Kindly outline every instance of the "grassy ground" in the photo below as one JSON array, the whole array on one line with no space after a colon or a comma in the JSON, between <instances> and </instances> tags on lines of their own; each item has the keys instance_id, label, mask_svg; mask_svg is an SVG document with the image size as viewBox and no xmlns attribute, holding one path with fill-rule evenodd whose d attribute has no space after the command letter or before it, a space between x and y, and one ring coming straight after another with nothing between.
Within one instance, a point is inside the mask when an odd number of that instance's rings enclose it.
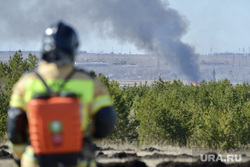
<instances>
[{"instance_id":1,"label":"grassy ground","mask_svg":"<svg viewBox=\"0 0 250 167\"><path fill-rule=\"evenodd\" d=\"M164 144L148 145L139 145L136 143L114 143L107 141L103 140L97 142L97 145L102 147L103 148L111 148L113 149L108 149L104 151L100 151L109 156L110 157L116 153L123 152L134 154L138 157L140 157L139 159L146 163L149 167L153 167L160 163L164 161L185 162L195 162L198 160L200 160L200 156L209 153L216 153L222 155L223 158L226 158L228 154L229 155L233 155L242 156L242 161L240 162L246 162L250 161L250 152L249 147L245 147L241 149L236 150L226 151L219 149L216 150L203 148L199 148L181 147L168 145ZM98 161L102 163L115 162L129 160L129 158L127 159L101 158L97 158ZM154 155L169 155L168 159L163 157L161 158L145 158L148 156L154 157ZM226 164L230 164L230 162L225 162Z\"/></svg>"}]
</instances>

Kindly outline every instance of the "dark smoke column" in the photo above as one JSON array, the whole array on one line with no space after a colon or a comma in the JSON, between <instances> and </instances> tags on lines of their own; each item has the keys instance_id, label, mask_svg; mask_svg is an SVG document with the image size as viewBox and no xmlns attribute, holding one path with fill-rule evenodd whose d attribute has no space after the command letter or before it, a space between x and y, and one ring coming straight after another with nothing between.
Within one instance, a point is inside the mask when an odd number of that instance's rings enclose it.
<instances>
[{"instance_id":1,"label":"dark smoke column","mask_svg":"<svg viewBox=\"0 0 250 167\"><path fill-rule=\"evenodd\" d=\"M183 18L179 15L177 11L169 8L166 0L76 0L72 1L52 0L1 0L0 11L0 43L12 42L25 47L29 42L32 46L42 39L41 35L48 24L61 20L76 26L76 29L83 34L89 34L89 31L99 30L101 34L109 38L114 38L120 42L133 44L140 50L148 53L155 54L165 58L172 67L177 72L186 76L191 80L197 82L199 79L200 74L198 65L196 63L197 57L193 48L181 41L181 39L186 32L187 24Z\"/></svg>"},{"instance_id":2,"label":"dark smoke column","mask_svg":"<svg viewBox=\"0 0 250 167\"><path fill-rule=\"evenodd\" d=\"M179 15L177 11L169 8L168 5L160 0L111 0L99 1L95 0L91 1L87 0L84 3L84 12L87 19L104 34L114 38L122 42L126 42L134 44L138 49L161 56L164 56L172 67L180 73L186 75L190 80L198 82L200 74L198 63L196 63L197 57L193 48L181 41L182 36L186 33L186 29L187 25L183 18Z\"/></svg>"}]
</instances>

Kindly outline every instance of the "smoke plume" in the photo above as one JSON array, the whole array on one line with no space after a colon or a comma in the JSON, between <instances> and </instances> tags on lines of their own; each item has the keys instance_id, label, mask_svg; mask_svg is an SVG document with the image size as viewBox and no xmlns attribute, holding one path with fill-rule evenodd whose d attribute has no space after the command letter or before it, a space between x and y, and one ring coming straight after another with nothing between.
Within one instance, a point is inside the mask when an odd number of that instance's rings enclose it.
<instances>
[{"instance_id":1,"label":"smoke plume","mask_svg":"<svg viewBox=\"0 0 250 167\"><path fill-rule=\"evenodd\" d=\"M95 0L76 0L72 1L52 0L1 0L0 14L1 24L0 32L3 33L1 42L8 39L18 42L24 43L28 41L40 41L42 34L41 34L48 25L54 21L63 20L67 23L69 23L76 27L79 34L88 34L89 31L94 30L98 31L103 37L112 38L122 43L128 43L132 44L139 50L152 54L158 54L161 58L165 57L168 62L175 70L184 75L193 81L198 81L200 75L199 68L196 62L197 56L193 48L187 44L182 42L181 39L186 32L187 23L177 11L168 7L168 3L160 0L107 0L103 1Z\"/></svg>"}]
</instances>

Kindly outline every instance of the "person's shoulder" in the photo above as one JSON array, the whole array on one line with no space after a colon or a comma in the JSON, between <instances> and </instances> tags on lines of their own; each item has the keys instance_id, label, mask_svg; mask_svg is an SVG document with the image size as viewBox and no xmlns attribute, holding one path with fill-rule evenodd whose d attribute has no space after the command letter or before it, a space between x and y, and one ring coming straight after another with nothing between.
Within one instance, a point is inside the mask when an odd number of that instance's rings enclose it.
<instances>
[{"instance_id":1,"label":"person's shoulder","mask_svg":"<svg viewBox=\"0 0 250 167\"><path fill-rule=\"evenodd\" d=\"M35 73L33 72L27 72L25 73L24 73L14 85L12 90L12 94L20 95L20 96L24 95L25 90L25 86L28 80L29 81L31 79L35 79L36 77Z\"/></svg>"},{"instance_id":2,"label":"person's shoulder","mask_svg":"<svg viewBox=\"0 0 250 167\"><path fill-rule=\"evenodd\" d=\"M22 81L20 80L25 80L35 78L36 77L35 72L36 71L30 71L23 73L19 80Z\"/></svg>"}]
</instances>

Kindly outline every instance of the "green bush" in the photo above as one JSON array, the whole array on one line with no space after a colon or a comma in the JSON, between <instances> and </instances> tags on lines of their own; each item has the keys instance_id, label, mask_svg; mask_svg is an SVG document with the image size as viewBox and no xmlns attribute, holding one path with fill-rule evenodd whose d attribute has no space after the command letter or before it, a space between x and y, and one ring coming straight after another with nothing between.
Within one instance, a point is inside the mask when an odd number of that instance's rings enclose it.
<instances>
[{"instance_id":1,"label":"green bush","mask_svg":"<svg viewBox=\"0 0 250 167\"><path fill-rule=\"evenodd\" d=\"M218 82L212 81L207 82L203 81L200 86L186 85L180 81L175 80L172 82L168 81L164 81L160 78L151 85L144 84L144 85L125 86L121 87L116 81L110 81L107 77L101 76L102 83L106 85L114 101L115 108L118 114L118 121L115 132L112 136L112 139L131 140L136 140L142 143L156 143L163 142L171 144L177 144L181 146L193 146L228 149L233 149L248 145L250 142L250 92L250 87L248 83L233 85L226 79Z\"/></svg>"},{"instance_id":2,"label":"green bush","mask_svg":"<svg viewBox=\"0 0 250 167\"><path fill-rule=\"evenodd\" d=\"M21 51L19 49L19 51L14 54L14 55L10 57L9 61L6 63L0 62L0 99L1 103L0 108L0 138L4 138L3 137L6 131L6 124L7 112L10 98L14 84L18 81L22 74L28 71L34 70L38 63L38 59L35 55L29 54L27 59L24 59Z\"/></svg>"}]
</instances>

